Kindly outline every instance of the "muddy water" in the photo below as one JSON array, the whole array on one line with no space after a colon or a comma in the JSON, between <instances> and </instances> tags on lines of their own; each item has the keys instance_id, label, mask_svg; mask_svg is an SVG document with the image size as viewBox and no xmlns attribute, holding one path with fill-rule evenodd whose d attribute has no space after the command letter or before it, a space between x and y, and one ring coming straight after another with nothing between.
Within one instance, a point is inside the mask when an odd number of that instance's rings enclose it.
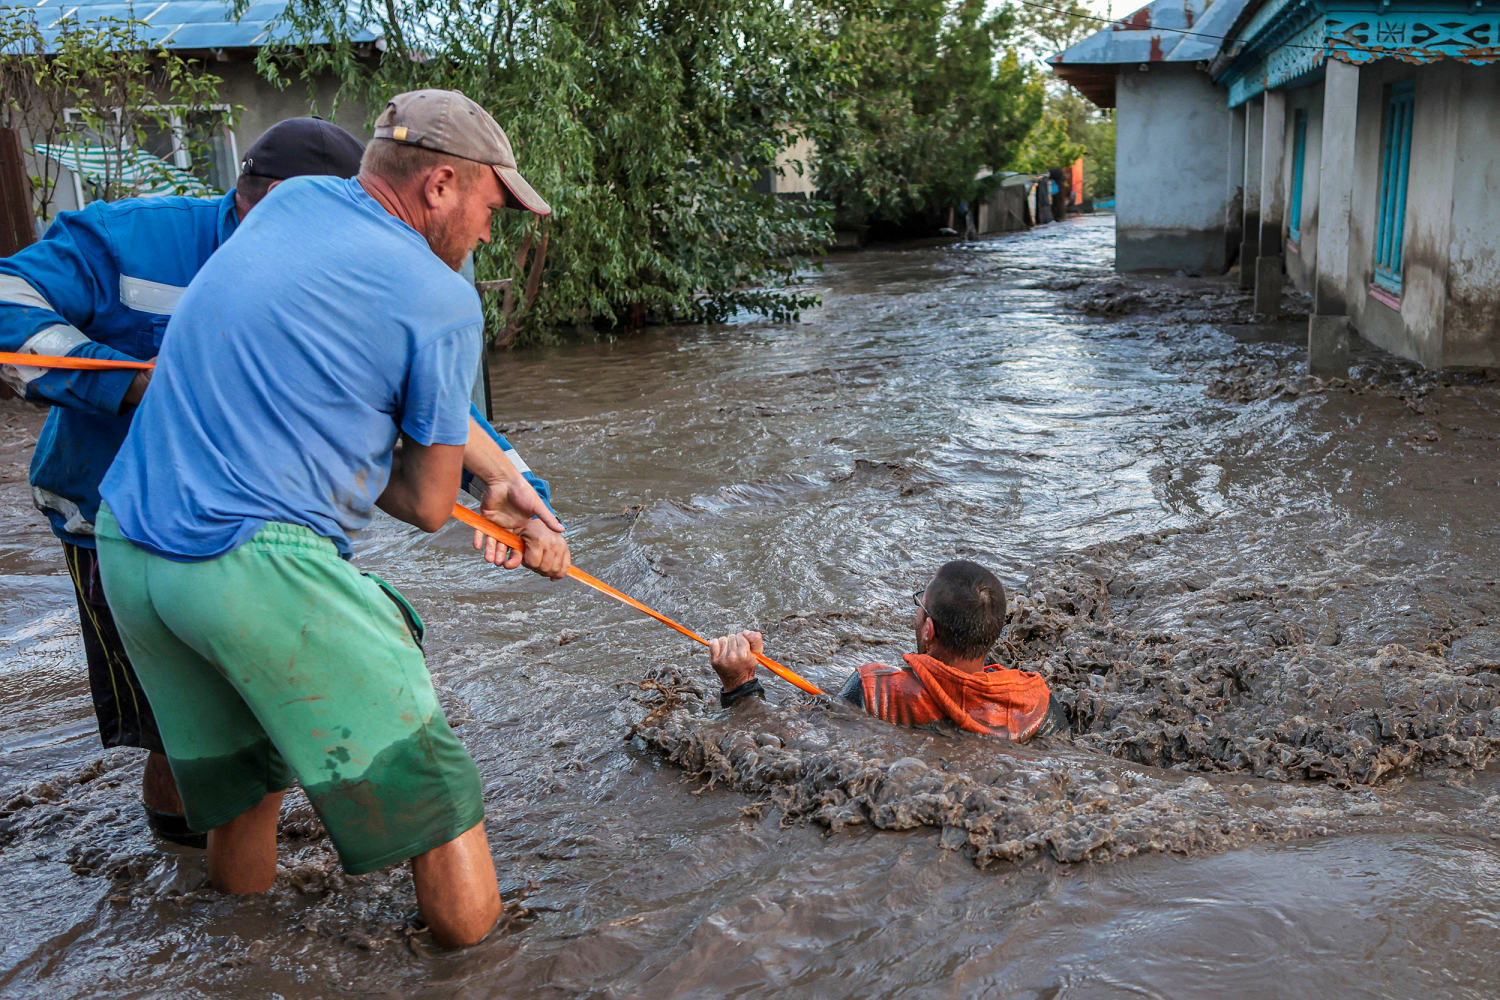
<instances>
[{"instance_id":1,"label":"muddy water","mask_svg":"<svg viewBox=\"0 0 1500 1000\"><path fill-rule=\"evenodd\" d=\"M226 901L205 890L201 853L161 851L144 833L134 803L138 757L95 748L69 589L53 541L27 503L23 467L40 420L17 403L0 404L0 700L0 861L10 919L0 941L0 994L49 997L650 996L1492 996L1500 991L1500 775L1489 763L1500 739L1500 385L1482 372L1433 376L1369 354L1346 380L1317 381L1297 371L1299 320L1250 326L1246 299L1215 281L1112 279L1109 220L1091 219L975 244L836 258L818 279L825 305L798 325L676 330L507 356L494 371L508 430L534 465L553 478L579 565L705 632L762 627L771 653L829 688L861 661L896 658L909 645L909 595L937 563L959 554L993 565L1016 595L1002 655L1049 675L1075 734L1024 749L952 733L898 731L772 685L772 702L719 713L702 655L685 640L581 588L484 568L456 528L431 539L384 520L362 540L360 562L401 586L428 619L431 664L451 720L480 765L504 891L519 902L504 933L461 955L438 955L411 920L415 900L404 873L341 876L304 802L286 810L279 884L263 899Z\"/></svg>"}]
</instances>

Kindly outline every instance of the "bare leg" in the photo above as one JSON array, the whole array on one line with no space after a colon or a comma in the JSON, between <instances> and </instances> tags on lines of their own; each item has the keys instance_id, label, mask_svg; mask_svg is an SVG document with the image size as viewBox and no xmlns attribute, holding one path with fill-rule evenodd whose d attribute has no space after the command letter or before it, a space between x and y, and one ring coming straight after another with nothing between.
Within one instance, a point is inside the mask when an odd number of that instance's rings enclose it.
<instances>
[{"instance_id":1,"label":"bare leg","mask_svg":"<svg viewBox=\"0 0 1500 1000\"><path fill-rule=\"evenodd\" d=\"M215 888L228 894L243 894L263 892L270 888L275 879L277 854L277 823L284 792L275 792L267 795L257 804L236 818L208 832L209 876Z\"/></svg>"},{"instance_id":2,"label":"bare leg","mask_svg":"<svg viewBox=\"0 0 1500 1000\"><path fill-rule=\"evenodd\" d=\"M142 800L147 807L161 813L182 814L184 809L167 757L162 753L151 752L147 759L143 775Z\"/></svg>"},{"instance_id":3,"label":"bare leg","mask_svg":"<svg viewBox=\"0 0 1500 1000\"><path fill-rule=\"evenodd\" d=\"M477 943L494 927L502 910L494 866L482 821L454 839L412 859L419 911L431 930L436 943L445 948L465 947Z\"/></svg>"}]
</instances>

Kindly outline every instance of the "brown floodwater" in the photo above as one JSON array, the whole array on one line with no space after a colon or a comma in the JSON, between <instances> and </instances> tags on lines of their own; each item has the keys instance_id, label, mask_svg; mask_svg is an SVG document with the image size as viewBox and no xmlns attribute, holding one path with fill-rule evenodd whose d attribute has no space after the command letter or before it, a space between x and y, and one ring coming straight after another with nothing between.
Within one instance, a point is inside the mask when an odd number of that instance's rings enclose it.
<instances>
[{"instance_id":1,"label":"brown floodwater","mask_svg":"<svg viewBox=\"0 0 1500 1000\"><path fill-rule=\"evenodd\" d=\"M430 537L383 518L361 540L357 562L401 587L427 620L430 664L452 723L480 766L503 891L517 906L503 932L461 954L438 953L417 926L408 874L342 875L303 799L288 800L277 886L262 898L226 899L206 889L202 852L164 850L146 834L137 803L139 753L97 749L70 589L55 542L29 503L24 472L41 414L12 400L0 410L0 865L9 920L0 940L0 994L9 997L1191 997L1494 997L1500 988L1500 642L1500 380L1485 372L1426 373L1371 351L1346 379L1318 380L1300 373L1298 300L1283 323L1251 324L1247 297L1219 280L1114 278L1111 220L1101 216L975 243L834 257L811 281L824 300L798 324L681 328L508 354L494 366L500 424L555 488L578 565L706 634L758 626L772 655L830 689L855 665L909 649L910 595L940 562L961 555L993 566L1015 596L1000 656L1048 675L1074 731L1024 748L950 731L900 731L767 680L771 700L720 713L702 651L671 631L584 588L484 566L456 526Z\"/></svg>"}]
</instances>

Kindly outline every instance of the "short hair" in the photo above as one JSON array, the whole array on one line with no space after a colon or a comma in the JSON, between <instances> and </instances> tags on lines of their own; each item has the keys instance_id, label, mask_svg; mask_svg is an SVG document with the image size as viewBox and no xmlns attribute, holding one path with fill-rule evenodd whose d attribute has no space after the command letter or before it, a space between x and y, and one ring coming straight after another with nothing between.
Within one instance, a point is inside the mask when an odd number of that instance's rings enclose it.
<instances>
[{"instance_id":1,"label":"short hair","mask_svg":"<svg viewBox=\"0 0 1500 1000\"><path fill-rule=\"evenodd\" d=\"M978 658L986 655L1002 633L1006 616L1006 596L1000 580L984 567L968 560L953 560L941 566L927 587L924 603L934 626L934 638L953 654L965 658Z\"/></svg>"},{"instance_id":2,"label":"short hair","mask_svg":"<svg viewBox=\"0 0 1500 1000\"><path fill-rule=\"evenodd\" d=\"M264 198L273 184L278 183L278 179L243 173L238 176L235 187L237 198L245 203L247 207L253 207Z\"/></svg>"},{"instance_id":3,"label":"short hair","mask_svg":"<svg viewBox=\"0 0 1500 1000\"><path fill-rule=\"evenodd\" d=\"M489 165L429 149L409 143L383 138L374 138L366 145L360 164L360 173L378 177L395 184L403 184L437 166L448 165L453 168L464 186L472 184L487 171L491 169Z\"/></svg>"}]
</instances>

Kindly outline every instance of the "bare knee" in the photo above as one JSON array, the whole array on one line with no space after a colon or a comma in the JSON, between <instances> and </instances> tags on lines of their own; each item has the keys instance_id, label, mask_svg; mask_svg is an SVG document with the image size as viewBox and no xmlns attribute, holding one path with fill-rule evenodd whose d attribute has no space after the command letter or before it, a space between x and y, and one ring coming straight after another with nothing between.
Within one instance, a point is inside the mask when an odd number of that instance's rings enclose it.
<instances>
[{"instance_id":1,"label":"bare knee","mask_svg":"<svg viewBox=\"0 0 1500 1000\"><path fill-rule=\"evenodd\" d=\"M461 912L453 911L424 914L435 943L441 947L451 949L467 947L479 943L496 925L504 908L497 888L491 900L465 909Z\"/></svg>"},{"instance_id":2,"label":"bare knee","mask_svg":"<svg viewBox=\"0 0 1500 1000\"><path fill-rule=\"evenodd\" d=\"M412 864L419 909L437 944L446 948L466 947L482 940L496 924L502 912L502 904L496 881L494 865L481 822L454 839L413 859Z\"/></svg>"}]
</instances>

